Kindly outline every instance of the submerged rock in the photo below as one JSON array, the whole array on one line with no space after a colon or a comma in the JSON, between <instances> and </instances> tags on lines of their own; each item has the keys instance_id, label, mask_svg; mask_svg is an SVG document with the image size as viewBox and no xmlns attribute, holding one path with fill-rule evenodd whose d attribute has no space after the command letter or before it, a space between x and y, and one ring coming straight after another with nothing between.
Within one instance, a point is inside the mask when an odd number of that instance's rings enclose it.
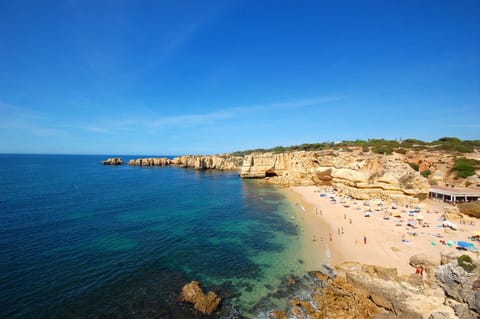
<instances>
[{"instance_id":1,"label":"submerged rock","mask_svg":"<svg viewBox=\"0 0 480 319\"><path fill-rule=\"evenodd\" d=\"M197 281L193 281L183 286L180 295L180 300L184 302L188 302L192 304L194 308L204 314L210 314L217 309L221 301L221 298L217 296L215 292L210 291L206 294L205 294Z\"/></svg>"}]
</instances>

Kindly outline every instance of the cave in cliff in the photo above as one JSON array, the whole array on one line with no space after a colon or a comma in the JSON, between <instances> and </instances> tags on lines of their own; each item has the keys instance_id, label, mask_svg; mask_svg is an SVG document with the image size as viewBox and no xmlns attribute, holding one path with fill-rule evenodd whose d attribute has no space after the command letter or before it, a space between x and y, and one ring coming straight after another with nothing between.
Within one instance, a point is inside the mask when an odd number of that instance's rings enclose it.
<instances>
[{"instance_id":1,"label":"cave in cliff","mask_svg":"<svg viewBox=\"0 0 480 319\"><path fill-rule=\"evenodd\" d=\"M274 177L278 176L276 172L272 169L268 169L270 170L265 171L265 177Z\"/></svg>"}]
</instances>

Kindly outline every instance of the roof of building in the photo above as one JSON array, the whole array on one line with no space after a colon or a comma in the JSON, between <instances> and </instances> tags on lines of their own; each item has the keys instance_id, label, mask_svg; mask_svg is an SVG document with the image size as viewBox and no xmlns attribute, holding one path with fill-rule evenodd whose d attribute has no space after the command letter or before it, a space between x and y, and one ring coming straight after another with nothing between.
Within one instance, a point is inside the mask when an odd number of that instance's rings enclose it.
<instances>
[{"instance_id":1,"label":"roof of building","mask_svg":"<svg viewBox=\"0 0 480 319\"><path fill-rule=\"evenodd\" d=\"M480 198L480 189L468 188L457 187L435 186L431 186L429 192L431 192L453 196L479 196Z\"/></svg>"}]
</instances>

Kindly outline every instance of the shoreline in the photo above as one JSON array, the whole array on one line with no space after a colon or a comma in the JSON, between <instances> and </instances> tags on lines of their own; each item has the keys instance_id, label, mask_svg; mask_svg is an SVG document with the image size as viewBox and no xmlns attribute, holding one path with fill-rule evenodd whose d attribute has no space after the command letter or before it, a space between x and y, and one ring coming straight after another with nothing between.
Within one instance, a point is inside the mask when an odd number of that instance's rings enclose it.
<instances>
[{"instance_id":1,"label":"shoreline","mask_svg":"<svg viewBox=\"0 0 480 319\"><path fill-rule=\"evenodd\" d=\"M315 217L315 205L304 199L302 195L294 191L290 187L283 190L286 198L291 204L293 210L292 214L289 218L294 217L293 221L297 226L299 231L301 255L304 261L304 267L306 271L317 271L323 268L323 265L330 266L330 246L328 240L328 235L330 231L329 225L323 220ZM315 242L313 239L315 235Z\"/></svg>"},{"instance_id":2,"label":"shoreline","mask_svg":"<svg viewBox=\"0 0 480 319\"><path fill-rule=\"evenodd\" d=\"M422 221L415 220L415 228L407 226L406 220L409 216L405 208L391 209L392 203L383 203L376 205L364 206L366 201L342 198L332 190L325 192L325 188L314 186L292 186L287 189L288 198L293 204L298 203L305 208L303 224L305 229L302 241L303 254L309 255L314 254L312 259L327 265L336 266L344 262L355 262L397 269L399 275L406 275L415 273L415 268L410 265L410 257L419 254L424 255L435 263L440 263L441 254L458 253L453 243L457 241L469 241L468 238L478 226L469 224L475 218L465 217L466 225L453 221L459 225L457 230L441 227L444 208L448 207L441 203L428 200L423 202L418 205L424 218ZM312 235L323 236L323 246L330 251L331 257L326 259L318 249L319 245L312 241ZM368 209L372 211L370 217L365 217L363 212ZM337 201L334 205L330 200L330 196L335 197ZM424 222L428 223L429 227L422 227ZM320 197L321 191L328 196ZM402 217L392 217L392 213ZM320 266L313 270L320 270ZM441 240L448 244L442 244Z\"/></svg>"}]
</instances>

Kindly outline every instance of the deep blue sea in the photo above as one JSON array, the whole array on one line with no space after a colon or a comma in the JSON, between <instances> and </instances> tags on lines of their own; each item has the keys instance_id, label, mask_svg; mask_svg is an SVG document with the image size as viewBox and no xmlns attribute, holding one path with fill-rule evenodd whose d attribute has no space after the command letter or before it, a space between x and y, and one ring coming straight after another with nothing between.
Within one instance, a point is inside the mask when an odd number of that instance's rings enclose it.
<instances>
[{"instance_id":1,"label":"deep blue sea","mask_svg":"<svg viewBox=\"0 0 480 319\"><path fill-rule=\"evenodd\" d=\"M296 208L287 201L283 192L275 187L240 179L236 173L166 167L101 166L100 162L109 156L46 155L0 155L0 318L191 318L200 316L189 307L178 302L177 297L182 285L192 280L199 280L205 289L214 290L223 297L222 310L213 316L227 317L239 312L245 317L254 317L285 302L284 281L291 276L302 276L304 272L300 251L300 231L290 218ZM122 156L124 162L137 156Z\"/></svg>"}]
</instances>

